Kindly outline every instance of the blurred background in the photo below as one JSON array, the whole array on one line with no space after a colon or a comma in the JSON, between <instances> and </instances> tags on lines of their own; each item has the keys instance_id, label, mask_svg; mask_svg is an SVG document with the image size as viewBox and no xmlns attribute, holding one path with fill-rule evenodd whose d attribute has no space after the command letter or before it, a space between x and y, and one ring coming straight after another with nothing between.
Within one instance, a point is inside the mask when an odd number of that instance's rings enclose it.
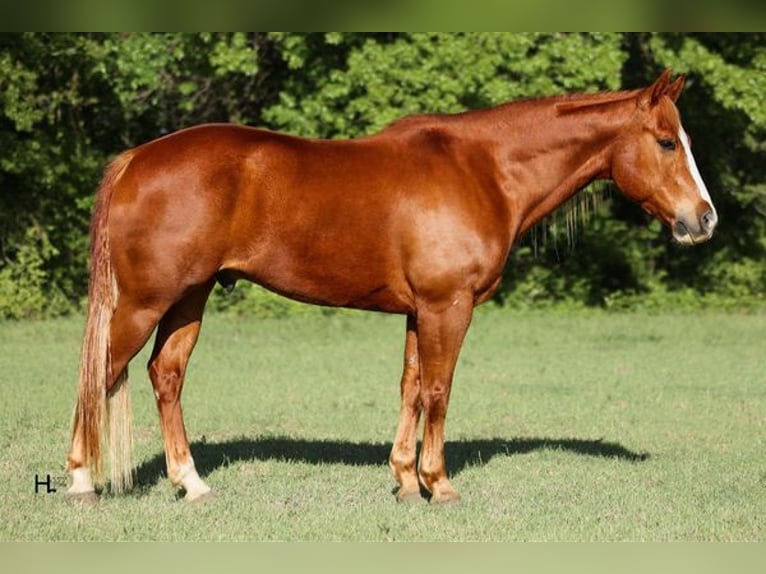
<instances>
[{"instance_id":1,"label":"blurred background","mask_svg":"<svg viewBox=\"0 0 766 574\"><path fill-rule=\"evenodd\" d=\"M493 304L516 308L536 307L634 309L762 306L766 299L766 171L764 135L766 131L766 33L741 33L9 33L0 35L0 318L34 318L80 313L87 290L87 229L95 191L105 162L121 151L172 131L205 122L236 122L312 137L343 138L373 133L401 116L424 112L452 112L498 104L513 99L586 91L630 89L650 84L666 66L687 76L686 88L678 103L699 167L721 218L713 240L689 250L672 244L668 233L608 184L596 184L581 194L585 201L571 205L530 232L511 253L504 283ZM239 287L231 296L215 291L210 303L213 308L265 315L285 313L294 308L255 287Z\"/></svg>"}]
</instances>

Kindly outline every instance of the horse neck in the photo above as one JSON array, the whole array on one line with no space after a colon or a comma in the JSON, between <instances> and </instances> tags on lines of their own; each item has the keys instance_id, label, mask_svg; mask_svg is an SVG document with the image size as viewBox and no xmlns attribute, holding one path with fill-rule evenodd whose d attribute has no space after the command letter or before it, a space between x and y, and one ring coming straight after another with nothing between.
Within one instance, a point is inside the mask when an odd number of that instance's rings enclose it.
<instances>
[{"instance_id":1,"label":"horse neck","mask_svg":"<svg viewBox=\"0 0 766 574\"><path fill-rule=\"evenodd\" d=\"M524 232L594 180L610 178L611 148L621 130L635 109L635 92L618 92L613 94L567 98L553 98L502 106L487 114L487 136L491 141L499 182L508 202L515 237Z\"/></svg>"}]
</instances>

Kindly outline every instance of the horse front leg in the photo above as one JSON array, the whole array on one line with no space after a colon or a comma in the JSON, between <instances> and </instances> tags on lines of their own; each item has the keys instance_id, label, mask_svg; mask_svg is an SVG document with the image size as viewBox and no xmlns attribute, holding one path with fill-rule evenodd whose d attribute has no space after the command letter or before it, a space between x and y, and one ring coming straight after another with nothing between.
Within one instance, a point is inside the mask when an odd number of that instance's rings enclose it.
<instances>
[{"instance_id":1,"label":"horse front leg","mask_svg":"<svg viewBox=\"0 0 766 574\"><path fill-rule=\"evenodd\" d=\"M420 482L431 494L431 502L442 503L459 500L459 496L448 480L444 454L444 434L446 417L454 370L464 338L471 321L473 308L473 298L468 294L459 294L450 298L447 303L418 306L417 325L420 366L420 400L424 414L423 440L418 471Z\"/></svg>"},{"instance_id":2,"label":"horse front leg","mask_svg":"<svg viewBox=\"0 0 766 574\"><path fill-rule=\"evenodd\" d=\"M416 319L410 315L407 319L407 326L404 356L404 367L401 382L401 403L399 423L389 459L389 465L395 479L399 486L396 492L397 501L421 500L420 490L416 468L416 453L417 429L422 407L420 400L420 369L417 336L417 326Z\"/></svg>"}]
</instances>

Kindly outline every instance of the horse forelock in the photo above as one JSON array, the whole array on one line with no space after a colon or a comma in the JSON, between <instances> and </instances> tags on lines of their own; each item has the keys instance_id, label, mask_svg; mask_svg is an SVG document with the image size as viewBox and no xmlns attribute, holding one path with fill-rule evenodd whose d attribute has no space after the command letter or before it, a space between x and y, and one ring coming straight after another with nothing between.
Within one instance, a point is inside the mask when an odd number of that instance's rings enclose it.
<instances>
[{"instance_id":1,"label":"horse forelock","mask_svg":"<svg viewBox=\"0 0 766 574\"><path fill-rule=\"evenodd\" d=\"M663 97L657 105L652 110L658 128L669 132L669 135L674 135L682 128L680 114L676 106L669 97Z\"/></svg>"}]
</instances>

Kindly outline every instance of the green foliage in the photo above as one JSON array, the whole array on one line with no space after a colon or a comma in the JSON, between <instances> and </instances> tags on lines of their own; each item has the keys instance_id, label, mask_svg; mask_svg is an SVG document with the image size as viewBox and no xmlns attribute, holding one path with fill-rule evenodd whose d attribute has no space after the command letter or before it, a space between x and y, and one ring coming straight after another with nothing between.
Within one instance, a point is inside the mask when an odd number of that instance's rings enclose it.
<instances>
[{"instance_id":1,"label":"green foliage","mask_svg":"<svg viewBox=\"0 0 766 574\"><path fill-rule=\"evenodd\" d=\"M0 316L31 316L62 310L61 299L69 300L69 308L83 296L87 282L87 264L86 233L93 191L104 156L89 137L90 112L95 103L87 70L82 61L83 39L75 35L0 35L0 196L0 271L5 301ZM45 304L40 299L43 295L51 300Z\"/></svg>"},{"instance_id":2,"label":"green foliage","mask_svg":"<svg viewBox=\"0 0 766 574\"><path fill-rule=\"evenodd\" d=\"M0 317L13 318L37 318L61 314L71 309L71 305L55 283L51 281L46 265L58 252L41 229L29 228L26 234L24 243L18 247L16 259L0 269Z\"/></svg>"},{"instance_id":3,"label":"green foliage","mask_svg":"<svg viewBox=\"0 0 766 574\"><path fill-rule=\"evenodd\" d=\"M351 46L345 59L329 69L324 54L329 46L342 41L338 34L312 40L323 49L308 51L312 39L301 36L281 36L288 67L304 72L288 82L280 94L280 102L265 111L264 116L272 125L295 133L323 137L351 137L376 131L404 115L429 112L454 112L497 104L513 99L573 91L617 88L620 68L624 56L619 50L619 34L577 34L555 35L546 34L444 33L419 33L415 34L383 36L350 35L346 43Z\"/></svg>"},{"instance_id":4,"label":"green foliage","mask_svg":"<svg viewBox=\"0 0 766 574\"><path fill-rule=\"evenodd\" d=\"M579 217L552 218L512 253L499 301L509 305L632 306L651 299L677 305L679 297L691 302L760 301L766 288L766 104L766 38L765 34L471 33L166 33L48 34L0 34L0 290L5 300L0 316L34 316L75 308L84 299L87 283L87 227L94 194L105 161L122 150L183 127L214 120L247 123L314 137L357 137L379 129L404 115L425 112L451 112L497 104L512 99L568 92L631 88L649 83L668 65L687 75L687 87L679 103L685 125L692 136L698 164L719 211L720 225L712 242L688 251L676 248L665 232L615 192L580 225L574 243L572 230ZM239 289L227 299L214 295L211 307L269 314L293 313L299 307L258 290ZM52 304L40 303L40 294L56 299Z\"/></svg>"},{"instance_id":5,"label":"green foliage","mask_svg":"<svg viewBox=\"0 0 766 574\"><path fill-rule=\"evenodd\" d=\"M257 285L242 281L237 284L235 288L229 291L216 286L210 298L206 308L231 315L245 315L259 319L272 318L283 318L288 316L321 314L326 315L334 314L342 311L335 308L311 306L300 303L275 294Z\"/></svg>"}]
</instances>

